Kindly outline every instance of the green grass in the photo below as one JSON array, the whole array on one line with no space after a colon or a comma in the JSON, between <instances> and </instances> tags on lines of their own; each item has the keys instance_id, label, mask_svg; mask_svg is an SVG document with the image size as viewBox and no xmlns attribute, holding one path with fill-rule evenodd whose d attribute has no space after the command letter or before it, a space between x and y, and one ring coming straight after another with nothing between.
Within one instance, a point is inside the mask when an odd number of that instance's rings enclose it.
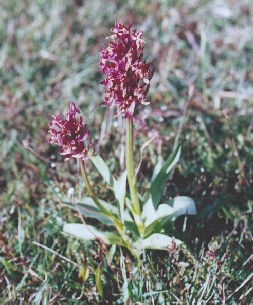
<instances>
[{"instance_id":1,"label":"green grass","mask_svg":"<svg viewBox=\"0 0 253 305\"><path fill-rule=\"evenodd\" d=\"M253 221L253 88L252 39L251 34L253 6L250 1L221 1L219 5L212 1L195 1L193 5L188 1L101 1L12 1L0 3L0 251L0 304L123 304L203 304L250 304L253 298L252 277ZM99 83L102 78L98 68L99 50L105 45L115 19L125 23L133 21L135 26L144 30L147 57L154 62L155 72L149 96L150 106L140 107L136 124L139 129L136 148L136 163L139 159L139 148L158 130L160 137L143 152L144 158L139 175L140 185L144 192L158 154L165 156L171 152L175 139L179 137L183 149L180 161L167 185L166 198L187 194L196 200L198 211L196 219L188 219L187 232L183 232L183 220L179 219L171 229L171 234L184 241L184 246L173 253L161 252L148 252L143 266L136 266L129 254L122 249L104 248L98 243L85 243L61 234L63 222L80 222L77 214L61 204L58 194L66 194L69 188L75 186L77 194L85 194L84 185L73 162L64 163L56 147L47 143L48 122L52 114L62 112L70 100L75 100L85 114L101 155L107 159L110 166L118 175L122 167L120 156L122 149L122 130L111 123L112 112L101 107L93 108L101 102L103 88ZM89 172L101 197L112 196L96 185L101 181L90 165ZM95 275L100 265L102 274L103 297L99 295ZM22 140L28 140L31 150L23 149ZM194 95L188 100L188 89L194 85ZM120 117L113 120L122 127ZM144 120L145 128L139 126L139 120ZM215 251L215 260L211 255L210 249Z\"/></svg>"}]
</instances>

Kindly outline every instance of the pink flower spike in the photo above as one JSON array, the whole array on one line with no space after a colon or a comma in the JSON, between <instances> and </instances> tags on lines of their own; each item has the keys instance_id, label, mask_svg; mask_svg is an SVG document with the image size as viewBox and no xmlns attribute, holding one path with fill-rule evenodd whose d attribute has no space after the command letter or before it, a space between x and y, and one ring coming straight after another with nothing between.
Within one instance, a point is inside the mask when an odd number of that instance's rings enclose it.
<instances>
[{"instance_id":1,"label":"pink flower spike","mask_svg":"<svg viewBox=\"0 0 253 305\"><path fill-rule=\"evenodd\" d=\"M64 156L65 160L67 160L72 157L80 159L85 160L89 159L94 153L94 146L89 136L89 131L86 124L83 123L83 116L80 115L80 110L76 106L74 102L70 102L66 120L62 119L57 115L52 115L52 120L49 124L49 132L50 136L49 143L54 144L60 146L60 153Z\"/></svg>"},{"instance_id":2,"label":"pink flower spike","mask_svg":"<svg viewBox=\"0 0 253 305\"><path fill-rule=\"evenodd\" d=\"M108 43L108 47L100 51L100 61L99 66L101 71L106 75L106 79L100 83L105 87L105 94L103 104L111 107L112 106L116 105L118 109L118 114L122 114L124 118L128 118L132 119L134 114L135 108L141 104L145 104L145 100L149 91L150 83L153 73L150 68L151 64L144 61L142 61L143 56L144 42L142 38L143 31L131 30L131 24L127 27L124 26L116 22L114 27L112 30L113 34L109 37L113 41Z\"/></svg>"}]
</instances>

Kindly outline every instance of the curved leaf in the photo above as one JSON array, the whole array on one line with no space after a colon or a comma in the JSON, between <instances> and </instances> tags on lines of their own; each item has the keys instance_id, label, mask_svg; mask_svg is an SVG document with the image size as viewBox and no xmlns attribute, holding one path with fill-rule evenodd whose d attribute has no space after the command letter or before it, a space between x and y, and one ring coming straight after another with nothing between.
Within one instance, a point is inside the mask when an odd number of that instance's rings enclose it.
<instances>
[{"instance_id":1,"label":"curved leaf","mask_svg":"<svg viewBox=\"0 0 253 305\"><path fill-rule=\"evenodd\" d=\"M178 196L174 198L166 203L164 204L171 206L174 210L174 218L176 218L182 215L195 215L197 214L196 205L194 201L191 197L185 196Z\"/></svg>"},{"instance_id":2,"label":"curved leaf","mask_svg":"<svg viewBox=\"0 0 253 305\"><path fill-rule=\"evenodd\" d=\"M145 237L152 233L156 228L161 230L162 228L160 224L161 220L165 218L166 218L166 220L174 218L175 212L174 208L173 208L167 204L160 204L156 212L152 214L149 214L149 216L146 220L145 225L146 226L144 234Z\"/></svg>"},{"instance_id":3,"label":"curved leaf","mask_svg":"<svg viewBox=\"0 0 253 305\"><path fill-rule=\"evenodd\" d=\"M102 223L106 225L113 225L113 222L102 212L99 209L88 206L80 206L78 203L78 208L81 214L83 214L85 217L92 218L99 220ZM70 202L65 202L64 204L70 208L76 211L77 210L75 205L74 205Z\"/></svg>"},{"instance_id":4,"label":"curved leaf","mask_svg":"<svg viewBox=\"0 0 253 305\"><path fill-rule=\"evenodd\" d=\"M92 198L90 197L86 197L78 199L77 198L76 203L81 213L87 217L94 218L105 224L110 225L114 224L113 223L104 213L100 211L100 210L94 202ZM109 211L113 214L118 216L118 209L110 204L100 199L99 198L100 203ZM64 204L73 209L74 210L76 210L76 207L74 203L67 197L62 198L63 204Z\"/></svg>"},{"instance_id":5,"label":"curved leaf","mask_svg":"<svg viewBox=\"0 0 253 305\"><path fill-rule=\"evenodd\" d=\"M163 195L163 192L167 181L169 177L169 174L173 168L177 163L179 160L181 152L181 148L179 145L172 153L163 165L160 171L151 183L150 192L151 197L155 208L157 207Z\"/></svg>"},{"instance_id":6,"label":"curved leaf","mask_svg":"<svg viewBox=\"0 0 253 305\"><path fill-rule=\"evenodd\" d=\"M151 178L151 181L155 181L154 180L157 176L159 173L163 165L164 161L162 157L163 156L158 155L157 162L154 168L153 174Z\"/></svg>"},{"instance_id":7,"label":"curved leaf","mask_svg":"<svg viewBox=\"0 0 253 305\"><path fill-rule=\"evenodd\" d=\"M154 206L151 195L146 202L144 204L142 210L142 219L143 219L145 224L148 225L147 222L149 222L149 223L155 220L156 218L156 211L154 207Z\"/></svg>"},{"instance_id":8,"label":"curved leaf","mask_svg":"<svg viewBox=\"0 0 253 305\"><path fill-rule=\"evenodd\" d=\"M111 173L108 166L106 164L102 158L98 155L94 156L93 155L90 159L100 174L104 179L106 183L112 187L113 187L115 179Z\"/></svg>"},{"instance_id":9,"label":"curved leaf","mask_svg":"<svg viewBox=\"0 0 253 305\"><path fill-rule=\"evenodd\" d=\"M170 220L174 220L178 217L182 215L196 215L197 212L195 203L193 199L189 197L185 196L178 196L173 199L164 203L159 205L157 210L155 210L151 198L148 200L144 206L142 216L145 222L145 227L144 237L148 236L151 233L160 229L161 231L162 226L166 221Z\"/></svg>"},{"instance_id":10,"label":"curved leaf","mask_svg":"<svg viewBox=\"0 0 253 305\"><path fill-rule=\"evenodd\" d=\"M84 197L76 200L76 202L79 206L86 207L91 207L95 209L99 210L99 209L92 198L90 197ZM107 202L101 199L99 199L99 201L107 210L113 214L118 216L118 211L117 207L116 207L110 203Z\"/></svg>"},{"instance_id":11,"label":"curved leaf","mask_svg":"<svg viewBox=\"0 0 253 305\"><path fill-rule=\"evenodd\" d=\"M168 247L172 245L172 244L174 241L176 245L180 245L182 243L180 240L172 238L166 235L158 233L155 233L150 236L144 239L138 241L135 245L135 246L139 252L142 249L164 250L168 250Z\"/></svg>"},{"instance_id":12,"label":"curved leaf","mask_svg":"<svg viewBox=\"0 0 253 305\"><path fill-rule=\"evenodd\" d=\"M89 276L89 266L83 265L82 265L80 270L79 273L79 277L84 281L82 282L86 282Z\"/></svg>"},{"instance_id":13,"label":"curved leaf","mask_svg":"<svg viewBox=\"0 0 253 305\"><path fill-rule=\"evenodd\" d=\"M101 279L102 275L102 269L100 265L96 270L95 275L95 280L97 289L100 296L101 297L103 297L103 292L102 277Z\"/></svg>"},{"instance_id":14,"label":"curved leaf","mask_svg":"<svg viewBox=\"0 0 253 305\"><path fill-rule=\"evenodd\" d=\"M74 223L68 224L68 223L63 225L63 232L71 235L80 239L88 241L93 240L99 239L103 241L106 244L115 244L119 245L124 246L124 242L123 244L121 237L118 234L104 231L100 231L98 230L93 226L81 224Z\"/></svg>"}]
</instances>

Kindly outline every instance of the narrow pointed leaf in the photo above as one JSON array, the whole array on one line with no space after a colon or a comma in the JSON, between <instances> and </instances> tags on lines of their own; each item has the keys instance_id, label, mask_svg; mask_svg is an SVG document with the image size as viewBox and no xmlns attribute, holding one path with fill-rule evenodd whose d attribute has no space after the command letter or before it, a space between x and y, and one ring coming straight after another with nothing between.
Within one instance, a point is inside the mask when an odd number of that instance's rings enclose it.
<instances>
[{"instance_id":1,"label":"narrow pointed leaf","mask_svg":"<svg viewBox=\"0 0 253 305\"><path fill-rule=\"evenodd\" d=\"M144 237L148 236L149 235L153 232L154 232L155 228L157 228L161 229L161 225L160 224L161 220L165 219L166 217L166 220L171 219L173 219L175 212L173 208L167 204L161 204L152 216L150 213L150 215L146 220L145 224L146 228L145 227Z\"/></svg>"},{"instance_id":2,"label":"narrow pointed leaf","mask_svg":"<svg viewBox=\"0 0 253 305\"><path fill-rule=\"evenodd\" d=\"M155 177L156 178L160 171L163 165L164 161L162 157L162 156L159 155L157 161L157 162L154 168L153 174L151 180L152 181L154 181Z\"/></svg>"},{"instance_id":3,"label":"narrow pointed leaf","mask_svg":"<svg viewBox=\"0 0 253 305\"><path fill-rule=\"evenodd\" d=\"M157 233L161 232L162 228L160 221L161 220L154 220L152 223L145 227L145 230L143 236L145 238L152 234L153 233Z\"/></svg>"},{"instance_id":4,"label":"narrow pointed leaf","mask_svg":"<svg viewBox=\"0 0 253 305\"><path fill-rule=\"evenodd\" d=\"M99 220L102 223L106 225L113 225L113 222L102 212L96 208L95 208L88 206L82 206L78 204L77 203L80 213L84 215L85 217L92 218ZM74 205L70 202L65 202L64 204L75 211L77 210L76 206Z\"/></svg>"},{"instance_id":5,"label":"narrow pointed leaf","mask_svg":"<svg viewBox=\"0 0 253 305\"><path fill-rule=\"evenodd\" d=\"M63 228L63 232L71 235L80 239L88 241L89 240L94 240L98 239L102 240L105 244L112 244L123 245L121 238L118 234L104 231L100 231L95 228L95 227L88 225L72 223L73 224L64 224Z\"/></svg>"},{"instance_id":6,"label":"narrow pointed leaf","mask_svg":"<svg viewBox=\"0 0 253 305\"><path fill-rule=\"evenodd\" d=\"M163 195L163 192L170 173L173 168L177 163L179 160L181 152L181 148L179 145L172 153L167 160L163 165L160 171L155 178L151 184L150 191L151 196L155 209L158 205Z\"/></svg>"},{"instance_id":7,"label":"narrow pointed leaf","mask_svg":"<svg viewBox=\"0 0 253 305\"><path fill-rule=\"evenodd\" d=\"M148 200L144 203L142 211L142 218L144 221L145 225L147 225L156 219L156 211L153 204L152 197L150 196Z\"/></svg>"},{"instance_id":8,"label":"narrow pointed leaf","mask_svg":"<svg viewBox=\"0 0 253 305\"><path fill-rule=\"evenodd\" d=\"M115 179L111 173L108 167L102 158L98 155L94 156L93 155L90 159L100 174L104 179L106 183L112 187L114 187L113 186Z\"/></svg>"},{"instance_id":9,"label":"narrow pointed leaf","mask_svg":"<svg viewBox=\"0 0 253 305\"><path fill-rule=\"evenodd\" d=\"M127 231L128 229L131 233L132 234L136 235L135 236L135 237L139 237L139 232L137 227L134 221L125 221L125 224L124 222Z\"/></svg>"},{"instance_id":10,"label":"narrow pointed leaf","mask_svg":"<svg viewBox=\"0 0 253 305\"><path fill-rule=\"evenodd\" d=\"M95 275L95 280L97 289L100 296L101 297L103 297L103 292L102 277L101 279L102 273L102 269L100 265L96 270Z\"/></svg>"},{"instance_id":11,"label":"narrow pointed leaf","mask_svg":"<svg viewBox=\"0 0 253 305\"><path fill-rule=\"evenodd\" d=\"M113 223L97 206L91 197L84 197L76 200L76 204L77 204L79 209L82 214L88 217L97 219L101 222L108 225L112 225ZM100 203L110 212L118 217L118 209L114 206L109 203L104 201L104 200L99 199ZM64 197L62 200L64 204L73 209L74 210L76 210L76 206L68 197Z\"/></svg>"},{"instance_id":12,"label":"narrow pointed leaf","mask_svg":"<svg viewBox=\"0 0 253 305\"><path fill-rule=\"evenodd\" d=\"M180 245L182 242L179 240L175 239L163 234L157 233L155 233L150 236L144 239L138 241L136 245L135 246L140 249L144 249L163 250L168 250L168 247L174 242L177 244L175 245Z\"/></svg>"},{"instance_id":13,"label":"narrow pointed leaf","mask_svg":"<svg viewBox=\"0 0 253 305\"><path fill-rule=\"evenodd\" d=\"M78 199L77 200L77 204L83 207L91 207L95 209L99 209L92 198L90 197L83 197ZM108 202L105 201L101 199L99 199L99 201L107 210L113 214L118 216L118 211L117 207Z\"/></svg>"},{"instance_id":14,"label":"narrow pointed leaf","mask_svg":"<svg viewBox=\"0 0 253 305\"><path fill-rule=\"evenodd\" d=\"M82 266L79 272L79 277L84 281L82 282L86 282L89 276L89 266L83 265Z\"/></svg>"},{"instance_id":15,"label":"narrow pointed leaf","mask_svg":"<svg viewBox=\"0 0 253 305\"><path fill-rule=\"evenodd\" d=\"M163 218L168 216L173 217L174 211L173 204L171 205L167 204L169 203L161 204L159 205L157 210L155 210L153 202L151 197L151 195L145 204L144 202L142 214L142 219L144 220L145 226L149 226L151 224L156 221L158 221Z\"/></svg>"},{"instance_id":16,"label":"narrow pointed leaf","mask_svg":"<svg viewBox=\"0 0 253 305\"><path fill-rule=\"evenodd\" d=\"M197 212L195 203L193 199L189 197L185 196L178 196L173 199L166 202L158 206L157 210L154 209L151 198L145 203L142 216L145 222L145 227L144 237L149 236L152 232L157 231L161 228L163 223L169 220L173 221L178 217L182 215L196 215Z\"/></svg>"}]
</instances>

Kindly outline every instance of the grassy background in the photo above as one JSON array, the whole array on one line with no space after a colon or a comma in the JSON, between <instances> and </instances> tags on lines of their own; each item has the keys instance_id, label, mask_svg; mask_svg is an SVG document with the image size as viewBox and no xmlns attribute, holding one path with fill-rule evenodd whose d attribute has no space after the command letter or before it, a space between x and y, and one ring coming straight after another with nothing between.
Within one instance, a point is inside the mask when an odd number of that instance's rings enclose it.
<instances>
[{"instance_id":1,"label":"grassy background","mask_svg":"<svg viewBox=\"0 0 253 305\"><path fill-rule=\"evenodd\" d=\"M253 12L253 1L172 1L115 1L84 0L66 1L39 0L35 1L12 1L0 2L0 225L0 304L123 304L122 286L128 286L129 298L125 297L125 304L243 304L251 304L253 297L252 281L253 261L252 215L253 209L253 50L252 46ZM197 219L188 219L187 232L182 231L182 218L176 222L170 233L185 241L185 248L174 253L151 252L144 266L136 268L127 253L121 251L105 250L97 243L84 243L61 234L62 222L80 221L76 213L61 205L58 194L65 194L72 185L80 196L85 192L74 162L63 163L57 148L47 143L48 122L54 112L61 113L71 99L76 101L86 116L97 144L97 149L118 175L123 166L122 157L123 147L121 118L113 119L112 111L99 106L92 111L102 100L103 89L99 82L103 79L98 67L99 49L106 46L106 40L116 19L126 25L132 20L135 27L144 31L146 57L154 62L155 72L149 96L150 106L140 107L136 121L136 162L140 158L139 150L142 144L157 133L156 139L144 152L144 158L139 176L140 186L144 193L158 155L166 156L171 152L175 139L180 138L183 148L182 157L167 186L166 198L187 194L196 200L198 211ZM103 297L100 297L95 282L95 271L102 264ZM91 167L90 174L96 183L101 181ZM102 188L96 187L102 196L111 196ZM23 140L28 140L30 149L23 148Z\"/></svg>"}]
</instances>

